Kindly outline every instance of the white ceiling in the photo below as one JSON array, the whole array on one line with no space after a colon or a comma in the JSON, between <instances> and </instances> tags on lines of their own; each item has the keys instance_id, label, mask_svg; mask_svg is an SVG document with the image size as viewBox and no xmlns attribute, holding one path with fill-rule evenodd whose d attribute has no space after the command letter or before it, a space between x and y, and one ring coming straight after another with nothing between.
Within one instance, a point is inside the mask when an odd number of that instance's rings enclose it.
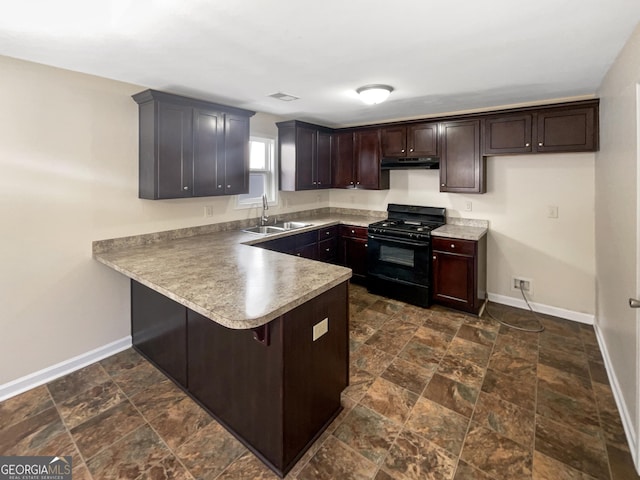
<instances>
[{"instance_id":1,"label":"white ceiling","mask_svg":"<svg viewBox=\"0 0 640 480\"><path fill-rule=\"evenodd\" d=\"M456 111L595 94L603 76L640 20L640 0L277 0L0 0L0 54L259 111L335 126L367 123ZM372 83L386 83L396 88L386 103L367 107L355 97L355 88ZM283 102L267 96L280 91L301 98L295 102Z\"/></svg>"}]
</instances>

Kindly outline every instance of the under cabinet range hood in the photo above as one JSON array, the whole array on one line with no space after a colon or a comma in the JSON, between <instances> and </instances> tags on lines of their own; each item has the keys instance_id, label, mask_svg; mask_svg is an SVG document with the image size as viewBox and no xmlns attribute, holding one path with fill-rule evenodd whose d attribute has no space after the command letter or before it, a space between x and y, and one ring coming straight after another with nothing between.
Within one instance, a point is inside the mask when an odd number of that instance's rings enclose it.
<instances>
[{"instance_id":1,"label":"under cabinet range hood","mask_svg":"<svg viewBox=\"0 0 640 480\"><path fill-rule=\"evenodd\" d=\"M407 169L439 169L439 157L419 157L417 158L383 158L381 162L381 170Z\"/></svg>"}]
</instances>

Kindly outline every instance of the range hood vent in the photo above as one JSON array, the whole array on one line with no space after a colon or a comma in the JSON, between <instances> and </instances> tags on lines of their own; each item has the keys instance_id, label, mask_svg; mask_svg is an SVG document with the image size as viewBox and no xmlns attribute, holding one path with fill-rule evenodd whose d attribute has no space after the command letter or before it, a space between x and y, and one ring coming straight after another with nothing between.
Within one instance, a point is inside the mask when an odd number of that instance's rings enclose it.
<instances>
[{"instance_id":1,"label":"range hood vent","mask_svg":"<svg viewBox=\"0 0 640 480\"><path fill-rule=\"evenodd\" d=\"M418 157L416 158L382 158L381 167L382 170L404 169L439 169L439 157Z\"/></svg>"}]
</instances>

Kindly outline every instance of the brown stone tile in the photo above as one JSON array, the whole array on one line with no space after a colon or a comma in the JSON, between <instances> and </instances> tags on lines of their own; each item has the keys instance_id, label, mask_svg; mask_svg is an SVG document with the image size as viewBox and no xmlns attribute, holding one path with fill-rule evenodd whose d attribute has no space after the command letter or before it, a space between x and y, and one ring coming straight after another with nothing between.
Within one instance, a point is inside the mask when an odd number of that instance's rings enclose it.
<instances>
[{"instance_id":1,"label":"brown stone tile","mask_svg":"<svg viewBox=\"0 0 640 480\"><path fill-rule=\"evenodd\" d=\"M458 455L461 449L465 436L469 421L469 419L442 406L437 403L422 397L417 402L408 420L405 425L406 428L422 436L445 449L454 455Z\"/></svg>"},{"instance_id":2,"label":"brown stone tile","mask_svg":"<svg viewBox=\"0 0 640 480\"><path fill-rule=\"evenodd\" d=\"M358 314L353 314L349 322L349 335L350 339L358 342L359 343L363 343L377 331L377 329L367 323L365 319L361 318Z\"/></svg>"},{"instance_id":3,"label":"brown stone tile","mask_svg":"<svg viewBox=\"0 0 640 480\"><path fill-rule=\"evenodd\" d=\"M93 480L89 472L87 467L82 463L78 466L76 466L76 462L75 458L72 460L73 464L72 476L73 480ZM79 455L78 458L79 460Z\"/></svg>"},{"instance_id":4,"label":"brown stone tile","mask_svg":"<svg viewBox=\"0 0 640 480\"><path fill-rule=\"evenodd\" d=\"M390 299L380 299L382 300L377 300L368 307L375 311L388 315L392 316L394 315L403 309L404 303L400 302Z\"/></svg>"},{"instance_id":5,"label":"brown stone tile","mask_svg":"<svg viewBox=\"0 0 640 480\"><path fill-rule=\"evenodd\" d=\"M621 418L611 388L608 386L600 383L594 382L593 387L595 395L601 423L601 427L607 442L619 449L624 450L628 449L628 446Z\"/></svg>"},{"instance_id":6,"label":"brown stone tile","mask_svg":"<svg viewBox=\"0 0 640 480\"><path fill-rule=\"evenodd\" d=\"M394 480L394 478L389 474L384 471L385 470L380 469L374 478L374 480Z\"/></svg>"},{"instance_id":7,"label":"brown stone tile","mask_svg":"<svg viewBox=\"0 0 640 480\"><path fill-rule=\"evenodd\" d=\"M581 324L576 322L546 315L538 315L542 323L545 328L545 332L551 333L568 337L580 337L581 329Z\"/></svg>"},{"instance_id":8,"label":"brown stone tile","mask_svg":"<svg viewBox=\"0 0 640 480\"><path fill-rule=\"evenodd\" d=\"M110 378L99 363L95 363L51 382L46 385L55 402L62 402L68 399L88 390L94 386L107 382Z\"/></svg>"},{"instance_id":9,"label":"brown stone tile","mask_svg":"<svg viewBox=\"0 0 640 480\"><path fill-rule=\"evenodd\" d=\"M423 394L423 396L466 417L470 418L478 397L479 389L464 384L440 375L436 373L432 378Z\"/></svg>"},{"instance_id":10,"label":"brown stone tile","mask_svg":"<svg viewBox=\"0 0 640 480\"><path fill-rule=\"evenodd\" d=\"M595 398L589 379L584 377L565 372L543 364L539 364L537 372L538 382L538 388L544 388L569 396L582 397L591 399Z\"/></svg>"},{"instance_id":11,"label":"brown stone tile","mask_svg":"<svg viewBox=\"0 0 640 480\"><path fill-rule=\"evenodd\" d=\"M596 478L608 478L609 474L606 452L602 440L551 420L538 414L536 417L535 450Z\"/></svg>"},{"instance_id":12,"label":"brown stone tile","mask_svg":"<svg viewBox=\"0 0 640 480\"><path fill-rule=\"evenodd\" d=\"M465 325L481 329L490 332L494 333L497 335L500 329L500 324L485 314L481 318L473 315L464 315L464 323Z\"/></svg>"},{"instance_id":13,"label":"brown stone tile","mask_svg":"<svg viewBox=\"0 0 640 480\"><path fill-rule=\"evenodd\" d=\"M539 363L555 368L564 372L571 373L582 377L589 378L589 366L587 363L587 359L586 354L576 355L557 350L553 350L548 348L540 348Z\"/></svg>"},{"instance_id":14,"label":"brown stone tile","mask_svg":"<svg viewBox=\"0 0 640 480\"><path fill-rule=\"evenodd\" d=\"M367 325L377 330L382 327L382 325L391 318L389 315L379 312L370 308L368 308L358 313L356 318L360 321L364 322Z\"/></svg>"},{"instance_id":15,"label":"brown stone tile","mask_svg":"<svg viewBox=\"0 0 640 480\"><path fill-rule=\"evenodd\" d=\"M582 355L585 353L582 341L579 336L573 336L557 335L546 330L540 333L539 347L544 348L563 351L563 352L575 355Z\"/></svg>"},{"instance_id":16,"label":"brown stone tile","mask_svg":"<svg viewBox=\"0 0 640 480\"><path fill-rule=\"evenodd\" d=\"M413 337L405 346L398 356L407 361L424 368L430 369L435 368L439 364L443 354L442 352L427 345L422 341Z\"/></svg>"},{"instance_id":17,"label":"brown stone tile","mask_svg":"<svg viewBox=\"0 0 640 480\"><path fill-rule=\"evenodd\" d=\"M455 356L448 353L442 360L438 366L437 373L443 376L475 388L480 388L483 382L485 373L485 369L470 361Z\"/></svg>"},{"instance_id":18,"label":"brown stone tile","mask_svg":"<svg viewBox=\"0 0 640 480\"><path fill-rule=\"evenodd\" d=\"M397 385L417 394L421 394L432 375L436 371L437 364L433 363L424 368L397 357L381 375L381 377L392 382Z\"/></svg>"},{"instance_id":19,"label":"brown stone tile","mask_svg":"<svg viewBox=\"0 0 640 480\"><path fill-rule=\"evenodd\" d=\"M505 401L494 395L481 392L478 399L472 419L475 423L490 429L515 442L528 449L533 447L534 438L535 416L533 411L523 409L512 403Z\"/></svg>"},{"instance_id":20,"label":"brown stone tile","mask_svg":"<svg viewBox=\"0 0 640 480\"><path fill-rule=\"evenodd\" d=\"M447 354L463 358L476 364L483 367L487 365L489 357L492 349L483 345L456 337L451 342Z\"/></svg>"},{"instance_id":21,"label":"brown stone tile","mask_svg":"<svg viewBox=\"0 0 640 480\"><path fill-rule=\"evenodd\" d=\"M108 374L112 376L117 376L121 374L125 371L131 370L143 363L147 363L147 360L143 357L133 348L130 348L125 350L100 361L100 363Z\"/></svg>"},{"instance_id":22,"label":"brown stone tile","mask_svg":"<svg viewBox=\"0 0 640 480\"><path fill-rule=\"evenodd\" d=\"M517 376L522 374L535 375L537 365L537 361L530 361L526 359L508 354L503 350L494 350L490 356L488 368L508 375Z\"/></svg>"},{"instance_id":23,"label":"brown stone tile","mask_svg":"<svg viewBox=\"0 0 640 480\"><path fill-rule=\"evenodd\" d=\"M78 448L85 459L89 459L96 454L102 449L110 445L145 423L142 417L129 401L125 401L97 415L70 430Z\"/></svg>"},{"instance_id":24,"label":"brown stone tile","mask_svg":"<svg viewBox=\"0 0 640 480\"><path fill-rule=\"evenodd\" d=\"M601 352L599 346L596 345L584 344L585 352L589 361L593 361L601 363L605 363Z\"/></svg>"},{"instance_id":25,"label":"brown stone tile","mask_svg":"<svg viewBox=\"0 0 640 480\"><path fill-rule=\"evenodd\" d=\"M358 369L366 371L376 376L381 374L393 360L394 356L370 346L365 344L350 356L351 369Z\"/></svg>"},{"instance_id":26,"label":"brown stone tile","mask_svg":"<svg viewBox=\"0 0 640 480\"><path fill-rule=\"evenodd\" d=\"M169 455L163 459L158 463L154 464L140 476L135 480L192 480L193 478L186 469L175 456Z\"/></svg>"},{"instance_id":27,"label":"brown stone tile","mask_svg":"<svg viewBox=\"0 0 640 480\"><path fill-rule=\"evenodd\" d=\"M164 412L169 408L188 396L169 379L156 383L145 389L139 392L131 398L131 402L136 406L147 420L151 420Z\"/></svg>"},{"instance_id":28,"label":"brown stone tile","mask_svg":"<svg viewBox=\"0 0 640 480\"><path fill-rule=\"evenodd\" d=\"M579 325L580 333L580 337L586 347L587 345L596 346L597 348L598 344L597 337L593 325L581 324Z\"/></svg>"},{"instance_id":29,"label":"brown stone tile","mask_svg":"<svg viewBox=\"0 0 640 480\"><path fill-rule=\"evenodd\" d=\"M160 464L165 457L169 456L170 452L159 438L148 425L142 425L121 440L105 449L95 456L87 461L87 467L94 478L103 480L120 479L135 479Z\"/></svg>"},{"instance_id":30,"label":"brown stone tile","mask_svg":"<svg viewBox=\"0 0 640 480\"><path fill-rule=\"evenodd\" d=\"M413 338L414 341L418 341L434 350L442 356L446 351L452 339L451 335L426 327L419 327L416 331Z\"/></svg>"},{"instance_id":31,"label":"brown stone tile","mask_svg":"<svg viewBox=\"0 0 640 480\"><path fill-rule=\"evenodd\" d=\"M289 472L285 477L286 480L297 480L299 473L305 468L307 464L320 449L329 438L335 438L332 434L325 431L311 446Z\"/></svg>"},{"instance_id":32,"label":"brown stone tile","mask_svg":"<svg viewBox=\"0 0 640 480\"><path fill-rule=\"evenodd\" d=\"M348 387L343 392L343 394L356 401L358 401L362 398L377 376L363 370L356 368L350 368L349 374L350 376Z\"/></svg>"},{"instance_id":33,"label":"brown stone tile","mask_svg":"<svg viewBox=\"0 0 640 480\"><path fill-rule=\"evenodd\" d=\"M625 450L621 450L609 444L606 446L608 455L610 468L611 468L612 480L636 480L640 479L636 472L631 454Z\"/></svg>"},{"instance_id":34,"label":"brown stone tile","mask_svg":"<svg viewBox=\"0 0 640 480\"><path fill-rule=\"evenodd\" d=\"M0 451L4 456L19 455L35 455L39 452L62 439L66 433L65 427L54 406L36 414L30 416L21 421L1 430L0 431Z\"/></svg>"},{"instance_id":35,"label":"brown stone tile","mask_svg":"<svg viewBox=\"0 0 640 480\"><path fill-rule=\"evenodd\" d=\"M418 327L412 323L397 319L392 319L387 322L375 333L366 341L366 344L376 348L394 356L398 354L406 344L413 336Z\"/></svg>"},{"instance_id":36,"label":"brown stone tile","mask_svg":"<svg viewBox=\"0 0 640 480\"><path fill-rule=\"evenodd\" d=\"M8 399L0 403L0 429L4 429L11 425L24 420L53 406L53 402L50 396L48 389L43 385Z\"/></svg>"},{"instance_id":37,"label":"brown stone tile","mask_svg":"<svg viewBox=\"0 0 640 480\"><path fill-rule=\"evenodd\" d=\"M610 385L608 375L605 367L603 363L598 362L589 360L588 363L591 376L591 379L595 382L601 383L606 385Z\"/></svg>"},{"instance_id":38,"label":"brown stone tile","mask_svg":"<svg viewBox=\"0 0 640 480\"><path fill-rule=\"evenodd\" d=\"M418 399L419 395L403 388L393 383L382 378L377 378L373 383L365 395L360 402L360 404L366 406L387 418L401 425L405 422L413 406Z\"/></svg>"},{"instance_id":39,"label":"brown stone tile","mask_svg":"<svg viewBox=\"0 0 640 480\"><path fill-rule=\"evenodd\" d=\"M88 390L63 402L58 403L58 410L67 427L71 429L86 421L92 417L105 411L121 403L125 398L124 394L113 381L110 380L102 384L93 386Z\"/></svg>"},{"instance_id":40,"label":"brown stone tile","mask_svg":"<svg viewBox=\"0 0 640 480\"><path fill-rule=\"evenodd\" d=\"M543 454L535 450L533 457L533 475L532 480L595 480L594 478L567 465Z\"/></svg>"},{"instance_id":41,"label":"brown stone tile","mask_svg":"<svg viewBox=\"0 0 640 480\"><path fill-rule=\"evenodd\" d=\"M167 380L167 377L147 361L143 361L129 369L124 369L117 371L111 375L114 380L127 396L132 397L137 393L148 388L157 383Z\"/></svg>"},{"instance_id":42,"label":"brown stone tile","mask_svg":"<svg viewBox=\"0 0 640 480\"><path fill-rule=\"evenodd\" d=\"M417 326L422 326L426 322L433 317L433 312L430 310L422 308L417 306L404 304L406 305L397 313L395 318L414 324Z\"/></svg>"},{"instance_id":43,"label":"brown stone tile","mask_svg":"<svg viewBox=\"0 0 640 480\"><path fill-rule=\"evenodd\" d=\"M454 338L460 327L464 322L464 317L455 317L448 315L444 315L440 313L434 313L423 321L422 326L444 333Z\"/></svg>"},{"instance_id":44,"label":"brown stone tile","mask_svg":"<svg viewBox=\"0 0 640 480\"><path fill-rule=\"evenodd\" d=\"M204 480L214 479L228 467L234 460L247 453L247 449L217 422L212 422L206 427L198 431L186 442L176 449L175 453L192 475L196 478Z\"/></svg>"},{"instance_id":45,"label":"brown stone tile","mask_svg":"<svg viewBox=\"0 0 640 480\"><path fill-rule=\"evenodd\" d=\"M578 397L571 397L543 388L538 388L537 397L537 413L562 424L567 425L587 434L598 436L600 432L600 425L597 408L594 400L590 398Z\"/></svg>"},{"instance_id":46,"label":"brown stone tile","mask_svg":"<svg viewBox=\"0 0 640 480\"><path fill-rule=\"evenodd\" d=\"M337 479L346 480L367 480L372 478L375 473L377 468L376 464L357 453L336 438L331 436L311 459L298 475L298 480L333 480Z\"/></svg>"},{"instance_id":47,"label":"brown stone tile","mask_svg":"<svg viewBox=\"0 0 640 480\"><path fill-rule=\"evenodd\" d=\"M252 480L277 480L280 478L260 461L256 456L249 452L247 452L239 458L232 462L227 468L216 480L237 480L241 479Z\"/></svg>"},{"instance_id":48,"label":"brown stone tile","mask_svg":"<svg viewBox=\"0 0 640 480\"><path fill-rule=\"evenodd\" d=\"M493 477L506 480L530 479L532 472L532 457L530 450L493 431L476 424L472 424L465 441L464 447L461 454L461 459Z\"/></svg>"},{"instance_id":49,"label":"brown stone tile","mask_svg":"<svg viewBox=\"0 0 640 480\"><path fill-rule=\"evenodd\" d=\"M493 478L481 471L469 465L465 461L459 460L455 475L453 480L493 480Z\"/></svg>"},{"instance_id":50,"label":"brown stone tile","mask_svg":"<svg viewBox=\"0 0 640 480\"><path fill-rule=\"evenodd\" d=\"M482 387L482 392L493 394L504 400L515 404L523 409L533 411L535 408L535 398L536 384L534 375L510 376L488 369Z\"/></svg>"},{"instance_id":51,"label":"brown stone tile","mask_svg":"<svg viewBox=\"0 0 640 480\"><path fill-rule=\"evenodd\" d=\"M349 397L345 395L341 395L341 404L343 408L342 410L326 429L324 433L332 433L342 422L350 412L358 403L358 402Z\"/></svg>"},{"instance_id":52,"label":"brown stone tile","mask_svg":"<svg viewBox=\"0 0 640 480\"><path fill-rule=\"evenodd\" d=\"M534 346L537 346L539 341L539 333L523 331L500 324L499 335L502 335L515 341L529 343ZM532 330L539 328L539 322L529 314L526 316L518 315L502 317L498 317L512 325Z\"/></svg>"},{"instance_id":53,"label":"brown stone tile","mask_svg":"<svg viewBox=\"0 0 640 480\"><path fill-rule=\"evenodd\" d=\"M347 445L371 461L377 464L381 463L385 456L401 429L401 425L386 418L372 410L358 404L349 414L338 428L334 431L333 435Z\"/></svg>"},{"instance_id":54,"label":"brown stone tile","mask_svg":"<svg viewBox=\"0 0 640 480\"><path fill-rule=\"evenodd\" d=\"M452 477L457 460L456 456L413 432L406 430L400 434L385 460L382 470L392 478L417 480L424 479L447 480Z\"/></svg>"},{"instance_id":55,"label":"brown stone tile","mask_svg":"<svg viewBox=\"0 0 640 480\"><path fill-rule=\"evenodd\" d=\"M467 324L463 324L459 329L456 336L463 339L489 347L493 346L497 336L496 332L493 332L474 327Z\"/></svg>"},{"instance_id":56,"label":"brown stone tile","mask_svg":"<svg viewBox=\"0 0 640 480\"><path fill-rule=\"evenodd\" d=\"M496 338L494 345L494 352L500 351L511 356L521 358L531 362L538 362L538 343L536 342L525 341L521 339L515 338L509 335L499 334Z\"/></svg>"},{"instance_id":57,"label":"brown stone tile","mask_svg":"<svg viewBox=\"0 0 640 480\"><path fill-rule=\"evenodd\" d=\"M193 401L189 398L185 398L170 406L158 416L151 420L150 423L171 449L175 449L182 444L200 430L213 421L212 417Z\"/></svg>"}]
</instances>

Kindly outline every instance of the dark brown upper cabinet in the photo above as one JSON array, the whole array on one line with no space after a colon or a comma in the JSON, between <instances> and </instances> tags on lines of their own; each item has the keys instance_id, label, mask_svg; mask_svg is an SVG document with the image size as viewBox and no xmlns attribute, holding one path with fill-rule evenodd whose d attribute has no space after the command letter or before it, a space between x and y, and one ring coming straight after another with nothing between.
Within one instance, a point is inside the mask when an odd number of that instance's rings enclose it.
<instances>
[{"instance_id":1,"label":"dark brown upper cabinet","mask_svg":"<svg viewBox=\"0 0 640 480\"><path fill-rule=\"evenodd\" d=\"M433 157L438 155L438 123L417 123L413 124L386 127L381 129L382 152L382 157Z\"/></svg>"},{"instance_id":2,"label":"dark brown upper cabinet","mask_svg":"<svg viewBox=\"0 0 640 480\"><path fill-rule=\"evenodd\" d=\"M389 171L381 171L381 133L379 128L333 134L332 140L333 178L332 185L336 188L380 189L389 189Z\"/></svg>"},{"instance_id":3,"label":"dark brown upper cabinet","mask_svg":"<svg viewBox=\"0 0 640 480\"><path fill-rule=\"evenodd\" d=\"M139 197L146 199L164 199L237 194L248 192L249 150L249 119L255 112L235 108L195 99L152 90L147 90L132 96L139 106Z\"/></svg>"},{"instance_id":4,"label":"dark brown upper cabinet","mask_svg":"<svg viewBox=\"0 0 640 480\"><path fill-rule=\"evenodd\" d=\"M486 193L486 162L481 152L480 137L480 119L444 122L440 123L440 145L441 149L440 166L440 192L471 193Z\"/></svg>"},{"instance_id":5,"label":"dark brown upper cabinet","mask_svg":"<svg viewBox=\"0 0 640 480\"><path fill-rule=\"evenodd\" d=\"M492 155L533 153L547 153L596 151L598 147L598 101L586 101L579 104L566 104L556 107L541 108L528 112L492 115L486 117L484 124L484 155Z\"/></svg>"},{"instance_id":6,"label":"dark brown upper cabinet","mask_svg":"<svg viewBox=\"0 0 640 480\"><path fill-rule=\"evenodd\" d=\"M280 190L289 191L331 188L331 130L315 125L299 121L289 121L276 124L278 128L278 145L280 164Z\"/></svg>"}]
</instances>

